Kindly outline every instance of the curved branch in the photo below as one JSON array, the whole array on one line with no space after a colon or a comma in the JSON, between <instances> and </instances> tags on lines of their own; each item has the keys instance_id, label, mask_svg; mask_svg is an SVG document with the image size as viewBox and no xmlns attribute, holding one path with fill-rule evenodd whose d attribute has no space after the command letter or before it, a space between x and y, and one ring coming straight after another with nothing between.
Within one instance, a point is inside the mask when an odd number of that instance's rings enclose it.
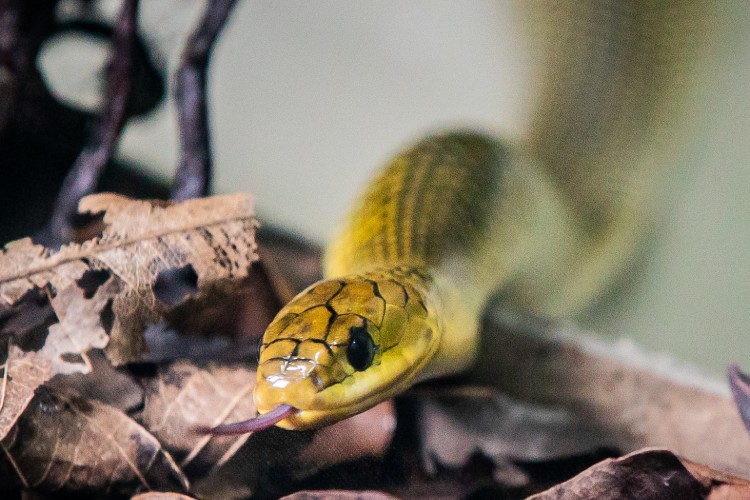
<instances>
[{"instance_id":1,"label":"curved branch","mask_svg":"<svg viewBox=\"0 0 750 500\"><path fill-rule=\"evenodd\" d=\"M108 88L105 107L88 143L82 150L65 179L54 208L50 223L49 234L43 243L53 246L58 246L71 239L74 231L73 222L81 198L94 192L104 168L114 154L121 131L126 120L126 110L132 86L132 80L137 31L137 17L139 0L124 0L116 22L113 38L113 49L108 71Z\"/></svg>"},{"instance_id":2,"label":"curved branch","mask_svg":"<svg viewBox=\"0 0 750 500\"><path fill-rule=\"evenodd\" d=\"M178 201L206 195L210 187L212 167L207 107L206 103L207 71L211 50L237 0L210 0L197 27L187 40L176 75L175 98L177 106L181 145L180 162L176 172L171 198Z\"/></svg>"}]
</instances>

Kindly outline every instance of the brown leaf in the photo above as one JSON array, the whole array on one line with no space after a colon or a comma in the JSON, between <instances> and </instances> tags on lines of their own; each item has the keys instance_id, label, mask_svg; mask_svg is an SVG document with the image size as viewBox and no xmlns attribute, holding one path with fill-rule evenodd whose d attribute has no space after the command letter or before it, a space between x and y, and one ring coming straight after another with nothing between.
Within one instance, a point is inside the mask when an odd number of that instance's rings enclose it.
<instances>
[{"instance_id":1,"label":"brown leaf","mask_svg":"<svg viewBox=\"0 0 750 500\"><path fill-rule=\"evenodd\" d=\"M251 196L241 194L220 196L191 200L163 208L144 202L136 202L117 195L105 194L84 198L80 205L81 211L97 212L105 211L104 223L109 225L96 245L105 249L96 253L95 258L128 285L126 292L117 297L113 305L115 317L107 353L114 363L118 364L137 359L145 347L141 334L146 323L158 320L169 308L160 302L153 293L153 286L161 272L190 265L197 275L197 287L202 290L227 280L239 280L247 276L250 264L257 259L254 237L256 223L253 213Z\"/></svg>"},{"instance_id":2,"label":"brown leaf","mask_svg":"<svg viewBox=\"0 0 750 500\"><path fill-rule=\"evenodd\" d=\"M187 303L192 308L217 288L228 294L231 286L246 277L251 263L256 260L254 234L256 225L250 195L231 195L192 200L174 205L165 205L161 202L135 201L112 193L85 197L80 204L81 211L102 212L105 228L100 236L79 244L72 243L54 251L32 243L29 238L10 243L0 254L0 310L5 318L15 319L9 311L18 303L20 308L33 290L45 291L57 319L42 338L37 338L39 326L22 326L37 333L33 338L22 337L22 328L8 330L7 324L2 328L3 335L12 337L25 354L15 356L16 362L35 351L53 364L46 377L57 374L86 373L92 368L84 353L92 348L106 348L107 355L116 365L135 360L146 350L143 334L146 323L158 321ZM161 302L153 288L161 277L180 269L194 272L195 290L188 302L183 292L178 300ZM27 402L34 387L24 391L9 392L0 414L0 437L4 436ZM37 386L46 379L34 379Z\"/></svg>"},{"instance_id":3,"label":"brown leaf","mask_svg":"<svg viewBox=\"0 0 750 500\"><path fill-rule=\"evenodd\" d=\"M747 475L750 470L750 438L737 414L736 406L721 385L667 359L643 352L625 344L617 344L599 339L576 327L551 326L542 332L521 328L504 328L488 320L482 335L482 345L473 375L478 382L492 385L515 399L568 409L605 434L608 444L626 452L646 447L658 447L672 450L679 455L740 476Z\"/></svg>"},{"instance_id":4,"label":"brown leaf","mask_svg":"<svg viewBox=\"0 0 750 500\"><path fill-rule=\"evenodd\" d=\"M706 498L709 500L745 500L750 498L750 481L717 471L705 465L697 463L681 458L681 461L690 473L710 491Z\"/></svg>"},{"instance_id":5,"label":"brown leaf","mask_svg":"<svg viewBox=\"0 0 750 500\"><path fill-rule=\"evenodd\" d=\"M275 427L249 436L246 442L232 455L219 467L214 468L209 476L195 483L195 491L200 497L225 499L234 498L244 498L256 493L261 497L275 497L282 493L290 491L292 485L311 476L326 467L365 457L384 457L392 438L395 424L392 402L386 402L354 417L316 431L286 431ZM266 477L272 469L277 480L269 485Z\"/></svg>"},{"instance_id":6,"label":"brown leaf","mask_svg":"<svg viewBox=\"0 0 750 500\"><path fill-rule=\"evenodd\" d=\"M397 500L397 497L378 491L366 491L322 490L312 490L310 491L302 491L282 497L280 500Z\"/></svg>"},{"instance_id":7,"label":"brown leaf","mask_svg":"<svg viewBox=\"0 0 750 500\"><path fill-rule=\"evenodd\" d=\"M130 374L127 368L113 366L101 350L96 349L89 351L86 355L92 366L92 373L84 374L79 373L55 377L44 384L54 391L66 392L71 390L85 399L93 399L109 405L128 413L142 407L144 399L144 389L141 383Z\"/></svg>"},{"instance_id":8,"label":"brown leaf","mask_svg":"<svg viewBox=\"0 0 750 500\"><path fill-rule=\"evenodd\" d=\"M152 288L162 272L190 265L195 272L197 288L201 288L221 280L244 278L252 261L256 260L254 237L255 223L250 195L230 195L192 200L174 205L160 206L154 202L131 200L122 196L107 193L84 198L80 205L81 212L105 212L103 220L107 226L100 237L77 244L66 245L56 252L31 243L29 238L10 243L0 257L0 299L11 306L32 287L50 287L58 294L73 286L87 270L109 270L122 285L122 290L113 303L114 321L111 332L112 340L108 353L117 364L135 359L143 347L142 340L132 339L141 335L145 322L157 320L168 307L157 299ZM58 311L58 316L65 316L65 311Z\"/></svg>"},{"instance_id":9,"label":"brown leaf","mask_svg":"<svg viewBox=\"0 0 750 500\"><path fill-rule=\"evenodd\" d=\"M194 492L201 498L229 500L246 498L257 493L260 498L279 497L278 490L286 492L296 479L294 466L297 465L297 457L311 443L312 431L289 431L273 427L260 432L251 434L236 452L228 453L226 461L212 468L208 475L194 482ZM270 470L275 471L273 484L267 486L268 476ZM264 486L272 488L272 494L257 492Z\"/></svg>"},{"instance_id":10,"label":"brown leaf","mask_svg":"<svg viewBox=\"0 0 750 500\"><path fill-rule=\"evenodd\" d=\"M90 362L80 355L93 348L101 349L105 347L109 340L100 316L107 305L119 291L120 287L116 279L110 278L98 288L92 297L87 298L83 289L78 286L72 286L60 290L50 301L57 315L59 322L50 326L46 342L39 353L52 361L52 374L87 373L91 371Z\"/></svg>"},{"instance_id":11,"label":"brown leaf","mask_svg":"<svg viewBox=\"0 0 750 500\"><path fill-rule=\"evenodd\" d=\"M61 394L42 387L9 435L0 443L3 453L4 478L16 477L23 486L37 489L105 493L128 493L140 489L162 489L174 491L188 491L188 480L155 438L122 412L102 403L85 400L73 394Z\"/></svg>"},{"instance_id":12,"label":"brown leaf","mask_svg":"<svg viewBox=\"0 0 750 500\"><path fill-rule=\"evenodd\" d=\"M695 478L671 451L653 449L633 453L617 459L607 459L595 465L569 480L529 498L536 500L557 499L555 500L594 498L601 500L631 498L642 500L683 499L703 499L708 492L708 488Z\"/></svg>"},{"instance_id":13,"label":"brown leaf","mask_svg":"<svg viewBox=\"0 0 750 500\"><path fill-rule=\"evenodd\" d=\"M19 416L25 409L34 396L34 390L51 376L51 361L38 353L33 352L25 353L16 346L11 346L7 360L8 372L8 380L4 397L4 403L0 413L0 436L4 437L13 426Z\"/></svg>"},{"instance_id":14,"label":"brown leaf","mask_svg":"<svg viewBox=\"0 0 750 500\"><path fill-rule=\"evenodd\" d=\"M382 458L386 453L393 439L396 425L395 411L393 401L388 400L362 413L318 430L313 436L311 443L295 458L295 464L298 469L303 469L296 475L304 477L325 467L365 457L375 457Z\"/></svg>"},{"instance_id":15,"label":"brown leaf","mask_svg":"<svg viewBox=\"0 0 750 500\"><path fill-rule=\"evenodd\" d=\"M242 420L254 417L257 411L252 396L256 383L255 372L239 366L211 366L201 368L186 361L180 361L160 370L158 376L147 385L144 410L141 418L144 426L181 462L183 467L194 461L207 467L227 460L249 436L207 436L196 434L193 429L199 426L214 426L221 423Z\"/></svg>"},{"instance_id":16,"label":"brown leaf","mask_svg":"<svg viewBox=\"0 0 750 500\"><path fill-rule=\"evenodd\" d=\"M169 492L148 492L146 493L142 493L131 497L131 500L195 500L194 497L189 496L177 493Z\"/></svg>"},{"instance_id":17,"label":"brown leaf","mask_svg":"<svg viewBox=\"0 0 750 500\"><path fill-rule=\"evenodd\" d=\"M525 482L524 476L510 465L510 460L538 461L575 455L592 450L607 443L590 422L582 420L566 409L516 401L492 388L486 387L438 387L431 388L419 388L406 394L416 404L419 414L418 422L422 457L427 471L434 474L440 467L459 468L468 462L471 456L479 452L495 461L496 480L507 485L519 485Z\"/></svg>"}]
</instances>

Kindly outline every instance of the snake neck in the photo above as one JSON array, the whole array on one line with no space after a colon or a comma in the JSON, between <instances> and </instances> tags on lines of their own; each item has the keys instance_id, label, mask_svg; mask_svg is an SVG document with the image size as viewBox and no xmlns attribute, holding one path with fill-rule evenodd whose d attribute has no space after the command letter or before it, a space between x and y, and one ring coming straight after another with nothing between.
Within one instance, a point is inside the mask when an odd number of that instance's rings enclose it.
<instances>
[{"instance_id":1,"label":"snake neck","mask_svg":"<svg viewBox=\"0 0 750 500\"><path fill-rule=\"evenodd\" d=\"M480 278L474 265L490 231L492 204L486 202L497 198L498 182L508 155L507 149L494 140L480 134L470 133L453 133L424 140L395 158L372 184L338 238L328 248L325 264L325 275L330 278L358 273L379 272L398 282L403 281L422 291L426 302L432 304L429 313L436 320L439 345L431 361L419 378L455 372L466 368L474 358L479 313L487 294L486 281L497 282L497 276Z\"/></svg>"},{"instance_id":2,"label":"snake neck","mask_svg":"<svg viewBox=\"0 0 750 500\"><path fill-rule=\"evenodd\" d=\"M328 278L375 272L412 285L423 292L438 327L439 345L432 359L418 378L432 377L461 371L470 366L475 357L481 312L491 294L498 289L516 285L522 308L538 310L550 301L550 293L561 282L582 242L566 204L543 171L526 158L519 146L505 144L478 133L455 132L431 137L420 142L395 159L374 182L339 237L328 249L325 269ZM546 281L551 286L528 286L531 281ZM548 244L551 239L558 241L553 247Z\"/></svg>"},{"instance_id":3,"label":"snake neck","mask_svg":"<svg viewBox=\"0 0 750 500\"><path fill-rule=\"evenodd\" d=\"M530 149L574 210L574 216L605 237L621 229L623 218L640 219L652 217L660 201L656 194L679 157L680 142L684 140L686 116L695 86L696 68L710 46L718 3L704 1L587 0L555 2L523 2L524 17L530 36L535 87L534 107L526 136Z\"/></svg>"},{"instance_id":4,"label":"snake neck","mask_svg":"<svg viewBox=\"0 0 750 500\"><path fill-rule=\"evenodd\" d=\"M633 230L627 217L621 226L611 225L611 234L593 231L575 215L576 210L545 168L528 155L520 144L505 144L481 134L459 132L427 137L395 159L374 182L339 237L327 250L325 271L328 278L375 272L422 290L438 327L439 345L432 358L416 379L452 374L467 369L477 355L480 314L491 296L499 290L506 308L547 317L568 316L582 309L612 278L632 254Z\"/></svg>"}]
</instances>

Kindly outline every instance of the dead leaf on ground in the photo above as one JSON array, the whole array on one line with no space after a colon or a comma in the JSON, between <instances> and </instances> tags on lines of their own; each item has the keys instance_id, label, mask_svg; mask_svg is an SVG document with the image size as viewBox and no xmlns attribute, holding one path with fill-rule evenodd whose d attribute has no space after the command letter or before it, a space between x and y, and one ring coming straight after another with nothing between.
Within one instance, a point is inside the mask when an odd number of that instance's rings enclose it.
<instances>
[{"instance_id":1,"label":"dead leaf on ground","mask_svg":"<svg viewBox=\"0 0 750 500\"><path fill-rule=\"evenodd\" d=\"M57 374L86 373L92 369L85 353L92 348L104 348L115 365L138 359L145 349L143 334L146 323L159 321L189 302L192 309L203 298L216 300L216 289L229 293L232 286L247 276L251 263L257 259L254 237L256 225L250 196L242 194L196 199L168 206L161 202L138 201L114 194L101 194L84 198L80 205L80 212L103 213L104 230L100 236L83 242L66 245L56 251L34 244L28 238L9 243L0 254L0 329L4 337L0 344L7 345L10 340L21 348L22 355L15 351L11 363L21 363L25 356L42 356L53 364L46 377ZM9 385L4 406L0 410L0 438L6 435L36 387L45 381L44 377L25 380L16 377ZM34 291L49 301L57 321L46 321L47 330L25 325L10 330L7 323L19 317L11 312L14 306L25 307L29 293ZM32 342L22 335L29 329L36 332Z\"/></svg>"},{"instance_id":2,"label":"dead leaf on ground","mask_svg":"<svg viewBox=\"0 0 750 500\"><path fill-rule=\"evenodd\" d=\"M196 434L193 429L199 426L214 426L222 423L248 419L254 417L257 411L253 399L253 393L256 383L255 372L241 366L218 366L212 365L202 368L187 361L180 361L159 370L158 375L148 382L143 413L140 418L143 424L184 467L194 462L203 467L219 465L229 459L250 435L228 436L207 436Z\"/></svg>"},{"instance_id":3,"label":"dead leaf on ground","mask_svg":"<svg viewBox=\"0 0 750 500\"><path fill-rule=\"evenodd\" d=\"M638 498L642 500L726 498L731 499L747 498L750 488L750 482L739 478L716 472L704 466L697 466L689 462L685 463L670 451L658 449L649 449L635 452L616 459L607 459L591 467L569 480L529 498L536 500L556 499L556 500L589 498L606 499Z\"/></svg>"},{"instance_id":4,"label":"dead leaf on ground","mask_svg":"<svg viewBox=\"0 0 750 500\"><path fill-rule=\"evenodd\" d=\"M355 491L333 490L314 490L310 491L302 491L282 497L280 500L398 500L398 498L382 492L376 491Z\"/></svg>"},{"instance_id":5,"label":"dead leaf on ground","mask_svg":"<svg viewBox=\"0 0 750 500\"><path fill-rule=\"evenodd\" d=\"M7 374L7 384L4 396L4 403L0 411L0 436L5 436L28 405L34 396L34 390L51 377L52 370L51 361L38 353L32 352L24 353L18 346L11 346L6 362Z\"/></svg>"},{"instance_id":6,"label":"dead leaf on ground","mask_svg":"<svg viewBox=\"0 0 750 500\"><path fill-rule=\"evenodd\" d=\"M253 399L256 377L255 371L239 365L209 365L203 368L188 361L179 361L159 370L157 377L147 382L144 409L138 419L186 469L193 462L199 467L221 467L251 435L234 436L205 436L194 433L193 428L243 420L254 417L257 411ZM323 467L366 456L383 456L391 441L395 426L393 402L387 401L364 413L317 431L309 444L295 459L295 463L301 471L299 475L309 475Z\"/></svg>"},{"instance_id":7,"label":"dead leaf on ground","mask_svg":"<svg viewBox=\"0 0 750 500\"><path fill-rule=\"evenodd\" d=\"M607 444L606 439L591 424L563 408L544 406L515 400L490 387L472 386L459 386L447 387L438 386L419 388L408 393L419 412L418 422L422 459L427 472L433 474L441 467L458 468L467 463L472 455L481 453L495 462L495 479L506 486L522 486L529 480L521 470L512 465L513 460L538 461L572 456L591 451Z\"/></svg>"},{"instance_id":8,"label":"dead leaf on ground","mask_svg":"<svg viewBox=\"0 0 750 500\"><path fill-rule=\"evenodd\" d=\"M260 432L248 435L240 447L227 454L228 459L219 466L213 467L205 476L195 480L193 491L199 498L229 500L247 498L258 493L262 488L269 487L275 492L279 490L286 493L295 480L294 473L294 465L298 456L311 443L313 431L289 431L273 427ZM275 498L281 495L264 493L259 498ZM270 471L275 471L272 475L275 479L269 480Z\"/></svg>"},{"instance_id":9,"label":"dead leaf on ground","mask_svg":"<svg viewBox=\"0 0 750 500\"><path fill-rule=\"evenodd\" d=\"M481 338L480 354L472 375L477 382L493 386L516 399L567 409L606 434L608 443L625 452L651 447L665 448L690 459L744 477L750 470L750 437L737 414L737 408L721 382L705 376L673 360L637 349L632 343L605 341L574 325L552 325L540 331L513 325L503 325L488 316Z\"/></svg>"},{"instance_id":10,"label":"dead leaf on ground","mask_svg":"<svg viewBox=\"0 0 750 500\"><path fill-rule=\"evenodd\" d=\"M393 439L396 425L395 408L392 400L387 400L364 412L319 430L315 433L310 444L296 457L294 465L298 471L297 476L302 477L309 475L323 468L349 461L366 457L374 457L381 458L385 456Z\"/></svg>"},{"instance_id":11,"label":"dead leaf on ground","mask_svg":"<svg viewBox=\"0 0 750 500\"><path fill-rule=\"evenodd\" d=\"M682 458L681 461L691 474L709 490L707 497L708 500L745 500L750 498L750 481L717 471L705 465L696 463Z\"/></svg>"},{"instance_id":12,"label":"dead leaf on ground","mask_svg":"<svg viewBox=\"0 0 750 500\"><path fill-rule=\"evenodd\" d=\"M196 498L182 494L170 492L148 492L146 493L139 494L131 497L131 500L194 500Z\"/></svg>"},{"instance_id":13,"label":"dead leaf on ground","mask_svg":"<svg viewBox=\"0 0 750 500\"><path fill-rule=\"evenodd\" d=\"M141 383L124 367L114 367L106 357L102 350L95 349L88 352L87 357L92 365L92 372L85 374L77 373L64 376L57 376L46 382L45 385L55 391L63 392L72 390L83 398L96 400L114 407L127 413L131 412L143 406L144 396L144 389Z\"/></svg>"},{"instance_id":14,"label":"dead leaf on ground","mask_svg":"<svg viewBox=\"0 0 750 500\"><path fill-rule=\"evenodd\" d=\"M107 354L115 365L137 359L144 349L142 333L146 323L158 321L175 306L191 298L195 303L198 294L212 295L205 289L225 284L230 280L239 281L247 276L250 266L257 258L254 236L257 223L254 217L251 196L244 194L226 195L191 200L171 206L160 207L147 202L138 202L116 195L104 194L83 198L80 210L94 213L105 211L103 222L108 225L100 239L94 241L98 250L93 257L125 283L126 289L113 302L114 317ZM162 273L171 273L185 268L181 276L195 284L195 295L183 295L180 300L163 302L155 295L154 288Z\"/></svg>"},{"instance_id":15,"label":"dead leaf on ground","mask_svg":"<svg viewBox=\"0 0 750 500\"><path fill-rule=\"evenodd\" d=\"M255 372L240 365L210 365L203 367L187 361L179 361L160 369L154 378L146 381L146 392L143 412L137 418L175 458L185 472L197 478L209 473L211 479L195 485L201 496L213 498L243 498L256 490L261 477L270 466L285 471L285 487L328 466L363 457L384 457L392 438L395 424L393 404L389 401L353 418L314 432L297 432L272 429L260 433L235 436L205 436L192 432L196 426L208 426L251 418L257 413L251 394L256 384Z\"/></svg>"},{"instance_id":16,"label":"dead leaf on ground","mask_svg":"<svg viewBox=\"0 0 750 500\"><path fill-rule=\"evenodd\" d=\"M61 394L42 387L9 435L0 444L3 454L0 458L1 477L8 478L5 484L9 487L13 476L24 488L37 488L49 491L59 489L76 492L109 493L126 493L138 489L162 489L172 491L187 491L189 487L187 479L168 453L162 449L160 443L142 427L121 411L96 401L88 401L73 394Z\"/></svg>"}]
</instances>

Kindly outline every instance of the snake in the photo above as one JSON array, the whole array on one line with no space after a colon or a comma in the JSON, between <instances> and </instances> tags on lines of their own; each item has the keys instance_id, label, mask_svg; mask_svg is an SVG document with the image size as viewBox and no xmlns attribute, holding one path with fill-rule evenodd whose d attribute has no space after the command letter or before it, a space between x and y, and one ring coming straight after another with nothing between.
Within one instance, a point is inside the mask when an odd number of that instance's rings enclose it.
<instances>
[{"instance_id":1,"label":"snake","mask_svg":"<svg viewBox=\"0 0 750 500\"><path fill-rule=\"evenodd\" d=\"M337 237L328 246L324 259L324 279L308 287L280 310L263 335L254 396L259 416L251 420L222 424L207 430L214 435L253 432L273 425L294 430L318 428L358 414L424 380L463 372L471 367L478 355L481 315L491 297L499 297L500 306L547 318L574 317L596 300L629 268L643 243L656 229L660 193L679 144L679 124L687 119L692 79L711 17L709 2L630 0L533 1L522 3L536 69L533 108L526 132L516 137L498 138L481 131L460 130L435 133L404 148L367 186Z\"/></svg>"}]
</instances>

